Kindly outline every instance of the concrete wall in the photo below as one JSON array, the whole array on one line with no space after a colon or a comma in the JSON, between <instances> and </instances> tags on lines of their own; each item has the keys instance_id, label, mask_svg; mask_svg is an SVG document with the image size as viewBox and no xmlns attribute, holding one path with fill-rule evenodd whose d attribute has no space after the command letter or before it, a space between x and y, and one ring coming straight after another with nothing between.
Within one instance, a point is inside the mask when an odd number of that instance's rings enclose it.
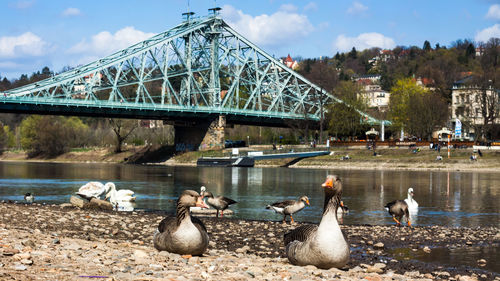
<instances>
[{"instance_id":1,"label":"concrete wall","mask_svg":"<svg viewBox=\"0 0 500 281\"><path fill-rule=\"evenodd\" d=\"M186 151L209 150L220 149L224 148L225 135L224 132L226 124L226 117L221 115L217 119L204 122L198 122L194 124L174 125L175 131L175 147L176 151Z\"/></svg>"}]
</instances>

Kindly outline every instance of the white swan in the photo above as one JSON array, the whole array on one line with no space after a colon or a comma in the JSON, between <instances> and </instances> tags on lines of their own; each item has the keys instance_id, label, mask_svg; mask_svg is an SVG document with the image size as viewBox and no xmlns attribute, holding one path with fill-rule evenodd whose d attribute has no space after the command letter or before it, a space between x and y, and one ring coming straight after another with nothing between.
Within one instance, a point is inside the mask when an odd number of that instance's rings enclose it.
<instances>
[{"instance_id":1,"label":"white swan","mask_svg":"<svg viewBox=\"0 0 500 281\"><path fill-rule=\"evenodd\" d=\"M120 190L116 190L116 188L114 184L109 182L110 186L110 190L107 194L106 193L105 200L109 198L110 198L110 203L114 204L112 205L117 205L119 201L120 202L130 202L135 201L136 197L133 196L134 192L130 190L124 189Z\"/></svg>"},{"instance_id":2,"label":"white swan","mask_svg":"<svg viewBox=\"0 0 500 281\"><path fill-rule=\"evenodd\" d=\"M80 187L78 192L76 193L80 196L89 200L92 198L99 198L100 196L108 191L113 183L109 182L104 185L100 182L88 182L88 183Z\"/></svg>"},{"instance_id":3,"label":"white swan","mask_svg":"<svg viewBox=\"0 0 500 281\"><path fill-rule=\"evenodd\" d=\"M409 211L411 212L415 212L418 211L418 203L413 199L414 193L414 191L412 187L411 186L408 190L408 196L404 201L407 203Z\"/></svg>"}]
</instances>

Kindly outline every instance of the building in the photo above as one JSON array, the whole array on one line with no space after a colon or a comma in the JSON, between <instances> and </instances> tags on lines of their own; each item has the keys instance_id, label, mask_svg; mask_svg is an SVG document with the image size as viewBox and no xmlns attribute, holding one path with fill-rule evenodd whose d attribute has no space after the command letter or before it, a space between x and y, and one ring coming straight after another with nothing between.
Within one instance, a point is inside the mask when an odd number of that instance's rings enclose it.
<instances>
[{"instance_id":1,"label":"building","mask_svg":"<svg viewBox=\"0 0 500 281\"><path fill-rule=\"evenodd\" d=\"M73 94L74 98L79 98L84 99L86 95L85 87L90 84L92 86L99 86L101 85L102 75L99 71L97 75L91 74L83 77L80 81L75 83L74 87L74 91L75 93Z\"/></svg>"},{"instance_id":2,"label":"building","mask_svg":"<svg viewBox=\"0 0 500 281\"><path fill-rule=\"evenodd\" d=\"M293 70L296 70L299 66L298 62L293 60L290 55L289 53L288 55L284 60L283 58L282 63Z\"/></svg>"},{"instance_id":3,"label":"building","mask_svg":"<svg viewBox=\"0 0 500 281\"><path fill-rule=\"evenodd\" d=\"M471 84L472 80L472 76L468 76L455 82L452 89L451 118L451 123L455 124L455 120L458 119L465 125L462 130L463 130L463 138L473 138L475 134L474 130L474 126L479 126L485 123L484 122L482 111L485 106L482 106L483 100L481 97L484 91L485 90ZM486 99L488 103L496 104L496 119L495 124L500 124L500 118L498 118L500 109L500 91L491 87L486 89Z\"/></svg>"},{"instance_id":4,"label":"building","mask_svg":"<svg viewBox=\"0 0 500 281\"><path fill-rule=\"evenodd\" d=\"M390 97L390 93L383 90L380 85L380 81L381 75L376 74L374 75L368 75L358 76L355 80L357 84L362 86L365 90L357 96L364 99L367 103L370 108L375 108L382 112L387 111L389 103Z\"/></svg>"}]
</instances>

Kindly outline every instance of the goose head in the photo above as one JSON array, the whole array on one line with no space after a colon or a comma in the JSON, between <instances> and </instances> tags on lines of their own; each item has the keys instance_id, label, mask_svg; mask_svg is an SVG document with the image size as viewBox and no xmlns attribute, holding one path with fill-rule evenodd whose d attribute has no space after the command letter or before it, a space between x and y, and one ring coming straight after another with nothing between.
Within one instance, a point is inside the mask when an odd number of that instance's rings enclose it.
<instances>
[{"instance_id":1,"label":"goose head","mask_svg":"<svg viewBox=\"0 0 500 281\"><path fill-rule=\"evenodd\" d=\"M207 204L201 199L203 198L200 194L195 191L191 190L185 190L180 196L178 200L178 205L181 205L187 207L195 207L208 208Z\"/></svg>"},{"instance_id":2,"label":"goose head","mask_svg":"<svg viewBox=\"0 0 500 281\"><path fill-rule=\"evenodd\" d=\"M299 198L299 201L301 201L307 204L308 205L310 205L309 198L307 196L303 196Z\"/></svg>"},{"instance_id":3,"label":"goose head","mask_svg":"<svg viewBox=\"0 0 500 281\"><path fill-rule=\"evenodd\" d=\"M333 195L338 194L342 192L342 184L340 178L336 175L328 175L325 182L322 185L323 188L326 194L330 194Z\"/></svg>"}]
</instances>

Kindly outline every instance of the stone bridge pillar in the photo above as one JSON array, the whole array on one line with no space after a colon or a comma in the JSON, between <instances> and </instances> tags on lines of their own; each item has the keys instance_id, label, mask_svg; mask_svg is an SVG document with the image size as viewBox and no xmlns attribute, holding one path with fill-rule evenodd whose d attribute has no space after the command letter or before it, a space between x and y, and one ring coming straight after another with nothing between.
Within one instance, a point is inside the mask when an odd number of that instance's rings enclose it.
<instances>
[{"instance_id":1,"label":"stone bridge pillar","mask_svg":"<svg viewBox=\"0 0 500 281\"><path fill-rule=\"evenodd\" d=\"M224 132L226 125L226 119L224 115L221 115L214 120L202 121L198 121L194 123L186 123L184 124L174 123L175 133L175 147L176 151L186 151L209 150L220 149L224 148L225 136Z\"/></svg>"}]
</instances>

